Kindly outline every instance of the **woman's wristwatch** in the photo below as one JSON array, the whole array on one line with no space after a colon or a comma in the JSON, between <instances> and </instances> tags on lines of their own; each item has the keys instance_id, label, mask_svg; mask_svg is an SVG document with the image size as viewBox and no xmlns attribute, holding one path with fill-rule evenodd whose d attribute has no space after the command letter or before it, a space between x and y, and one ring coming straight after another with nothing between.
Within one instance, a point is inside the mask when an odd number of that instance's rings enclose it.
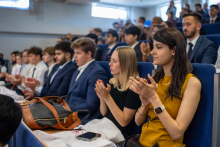
<instances>
[{"instance_id":1,"label":"woman's wristwatch","mask_svg":"<svg viewBox=\"0 0 220 147\"><path fill-rule=\"evenodd\" d=\"M160 106L154 109L154 111L156 114L160 114L162 112L164 112L162 111L166 108L165 107L163 104L162 106Z\"/></svg>"}]
</instances>

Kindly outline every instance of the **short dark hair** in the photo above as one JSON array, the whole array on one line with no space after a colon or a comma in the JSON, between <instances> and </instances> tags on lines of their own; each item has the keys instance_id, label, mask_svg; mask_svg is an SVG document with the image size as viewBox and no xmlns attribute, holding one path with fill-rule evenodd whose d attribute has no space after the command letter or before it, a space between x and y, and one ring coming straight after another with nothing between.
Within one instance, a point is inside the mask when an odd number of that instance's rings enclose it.
<instances>
[{"instance_id":1,"label":"short dark hair","mask_svg":"<svg viewBox=\"0 0 220 147\"><path fill-rule=\"evenodd\" d=\"M23 55L22 52L19 52L18 54L17 52L15 56L20 56L21 59Z\"/></svg>"},{"instance_id":2,"label":"short dark hair","mask_svg":"<svg viewBox=\"0 0 220 147\"><path fill-rule=\"evenodd\" d=\"M145 20L145 17L139 17L139 19L143 20L145 23L146 18Z\"/></svg>"},{"instance_id":3,"label":"short dark hair","mask_svg":"<svg viewBox=\"0 0 220 147\"><path fill-rule=\"evenodd\" d=\"M183 17L184 19L184 17L193 16L195 20L199 21L199 23L202 23L202 15L201 14L196 12L191 12L193 13L184 14Z\"/></svg>"},{"instance_id":4,"label":"short dark hair","mask_svg":"<svg viewBox=\"0 0 220 147\"><path fill-rule=\"evenodd\" d=\"M218 10L218 8L219 10L218 5L211 5L210 8L213 7Z\"/></svg>"},{"instance_id":5,"label":"short dark hair","mask_svg":"<svg viewBox=\"0 0 220 147\"><path fill-rule=\"evenodd\" d=\"M111 37L116 37L116 42L118 39L118 34L115 30L111 29L105 33L107 34L111 34L113 36Z\"/></svg>"},{"instance_id":6,"label":"short dark hair","mask_svg":"<svg viewBox=\"0 0 220 147\"><path fill-rule=\"evenodd\" d=\"M83 52L88 53L90 50L91 54L91 56L94 60L96 53L96 46L92 39L86 38L85 37L83 38L78 39L71 44L72 49L73 49L81 47Z\"/></svg>"},{"instance_id":7,"label":"short dark hair","mask_svg":"<svg viewBox=\"0 0 220 147\"><path fill-rule=\"evenodd\" d=\"M118 26L119 23L118 22L114 22L113 25L113 26L117 24Z\"/></svg>"},{"instance_id":8,"label":"short dark hair","mask_svg":"<svg viewBox=\"0 0 220 147\"><path fill-rule=\"evenodd\" d=\"M173 22L168 20L169 21L165 21L165 22L168 26L169 27L174 27Z\"/></svg>"},{"instance_id":9,"label":"short dark hair","mask_svg":"<svg viewBox=\"0 0 220 147\"><path fill-rule=\"evenodd\" d=\"M138 39L139 37L141 32L139 28L135 26L131 26L126 29L124 31L125 34L132 34L134 37L136 34Z\"/></svg>"},{"instance_id":10,"label":"short dark hair","mask_svg":"<svg viewBox=\"0 0 220 147\"><path fill-rule=\"evenodd\" d=\"M13 54L16 55L16 53L19 53L19 51L14 51L10 54L13 55Z\"/></svg>"},{"instance_id":11,"label":"short dark hair","mask_svg":"<svg viewBox=\"0 0 220 147\"><path fill-rule=\"evenodd\" d=\"M88 34L85 36L85 37L93 39L95 39L95 42L97 45L98 39L97 35L96 35L92 33Z\"/></svg>"},{"instance_id":12,"label":"short dark hair","mask_svg":"<svg viewBox=\"0 0 220 147\"><path fill-rule=\"evenodd\" d=\"M3 53L0 53L0 57L4 58L2 57L4 57Z\"/></svg>"},{"instance_id":13,"label":"short dark hair","mask_svg":"<svg viewBox=\"0 0 220 147\"><path fill-rule=\"evenodd\" d=\"M102 32L101 28L94 28L94 32L98 32L102 33Z\"/></svg>"},{"instance_id":14,"label":"short dark hair","mask_svg":"<svg viewBox=\"0 0 220 147\"><path fill-rule=\"evenodd\" d=\"M42 49L40 47L32 46L28 51L28 55L31 54L33 54L37 56L38 55L40 55L41 60L43 55L42 54Z\"/></svg>"},{"instance_id":15,"label":"short dark hair","mask_svg":"<svg viewBox=\"0 0 220 147\"><path fill-rule=\"evenodd\" d=\"M199 4L194 5L196 6L199 6L201 9L201 4L197 3Z\"/></svg>"},{"instance_id":16,"label":"short dark hair","mask_svg":"<svg viewBox=\"0 0 220 147\"><path fill-rule=\"evenodd\" d=\"M0 94L0 143L4 146L8 143L10 139L18 127L20 123L22 118L22 114L21 107L16 103L14 101L11 97L4 95Z\"/></svg>"},{"instance_id":17,"label":"short dark hair","mask_svg":"<svg viewBox=\"0 0 220 147\"><path fill-rule=\"evenodd\" d=\"M61 50L66 53L67 52L69 52L71 55L71 60L73 56L73 50L71 48L71 42L67 41L63 41L59 42L59 43L55 45L54 49L57 50Z\"/></svg>"},{"instance_id":18,"label":"short dark hair","mask_svg":"<svg viewBox=\"0 0 220 147\"><path fill-rule=\"evenodd\" d=\"M0 65L4 65L5 63L4 59L0 57Z\"/></svg>"}]
</instances>

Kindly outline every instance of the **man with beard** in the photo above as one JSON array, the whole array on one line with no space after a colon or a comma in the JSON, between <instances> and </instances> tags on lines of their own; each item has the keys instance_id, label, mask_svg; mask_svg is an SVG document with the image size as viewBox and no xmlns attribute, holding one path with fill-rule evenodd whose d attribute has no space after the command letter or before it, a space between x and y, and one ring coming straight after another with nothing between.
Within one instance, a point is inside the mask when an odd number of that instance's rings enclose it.
<instances>
[{"instance_id":1,"label":"man with beard","mask_svg":"<svg viewBox=\"0 0 220 147\"><path fill-rule=\"evenodd\" d=\"M198 13L194 13L196 12L192 13L186 14L183 16L183 22L182 20L183 25L183 29L184 35L187 39L186 44L187 42L186 50L188 54L189 59L191 63L204 63L215 64L217 56L217 50L214 43L205 37L199 35L202 23L202 16Z\"/></svg>"},{"instance_id":2,"label":"man with beard","mask_svg":"<svg viewBox=\"0 0 220 147\"><path fill-rule=\"evenodd\" d=\"M24 82L25 86L30 88L33 91L24 91L25 95L28 95L28 98L25 99L29 99L33 97L33 92L35 92L35 96L60 96L67 95L72 75L77 68L76 64L72 62L73 52L73 51L70 46L72 44L68 41L63 41L55 45L54 50L55 48L55 56L56 62L59 66L55 72L51 76L49 75L47 79L47 80L43 86L40 86L40 85L39 81L32 78L28 78L27 81L28 82Z\"/></svg>"}]
</instances>

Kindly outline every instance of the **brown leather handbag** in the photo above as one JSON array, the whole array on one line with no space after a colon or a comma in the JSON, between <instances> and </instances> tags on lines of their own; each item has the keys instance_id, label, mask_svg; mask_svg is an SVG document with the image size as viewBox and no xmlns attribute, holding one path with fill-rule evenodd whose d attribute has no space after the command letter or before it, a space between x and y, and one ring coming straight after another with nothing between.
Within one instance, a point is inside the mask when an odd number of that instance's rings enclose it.
<instances>
[{"instance_id":1,"label":"brown leather handbag","mask_svg":"<svg viewBox=\"0 0 220 147\"><path fill-rule=\"evenodd\" d=\"M67 130L72 129L76 127L89 117L90 113L89 110L80 110L76 112L72 112L67 103L70 97L66 96L59 97L57 96L48 96L46 97L36 97L31 100L32 101L27 101L20 104L22 106L23 118L24 123L25 123L32 129L44 129L50 127L57 129ZM88 114L85 118L80 121L78 117L78 112L87 112ZM63 99L66 98L67 102Z\"/></svg>"}]
</instances>

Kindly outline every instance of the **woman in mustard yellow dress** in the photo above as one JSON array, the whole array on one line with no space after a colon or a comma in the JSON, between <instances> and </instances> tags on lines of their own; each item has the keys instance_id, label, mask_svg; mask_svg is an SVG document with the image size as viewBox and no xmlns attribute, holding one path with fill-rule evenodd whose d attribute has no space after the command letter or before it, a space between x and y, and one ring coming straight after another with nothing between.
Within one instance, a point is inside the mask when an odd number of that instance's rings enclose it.
<instances>
[{"instance_id":1,"label":"woman in mustard yellow dress","mask_svg":"<svg viewBox=\"0 0 220 147\"><path fill-rule=\"evenodd\" d=\"M192 120L197 108L200 99L201 89L201 84L199 80L192 74L192 66L188 58L186 50L185 40L183 36L177 29L171 28L164 28L164 29L157 31L154 36L154 48L151 53L154 58L154 64L162 67L157 71L153 77L148 75L149 82L146 80L138 77L137 80L131 77L130 80L131 85L133 85L129 88L139 95L142 104L135 116L135 121L138 126L143 125L141 134L138 142L140 146L149 147L155 146L164 147L185 147L185 144L183 143L184 133ZM149 115L147 123L143 124L146 119ZM131 138L129 142L132 142Z\"/></svg>"}]
</instances>

